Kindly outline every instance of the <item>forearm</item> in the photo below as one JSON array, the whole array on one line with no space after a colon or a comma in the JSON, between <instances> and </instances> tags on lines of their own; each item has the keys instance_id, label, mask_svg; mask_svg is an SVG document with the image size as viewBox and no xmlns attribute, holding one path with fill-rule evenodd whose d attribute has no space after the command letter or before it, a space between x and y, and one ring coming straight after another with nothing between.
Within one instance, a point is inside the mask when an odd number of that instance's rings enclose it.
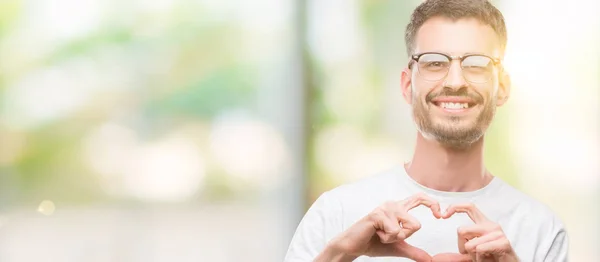
<instances>
[{"instance_id":1,"label":"forearm","mask_svg":"<svg viewBox=\"0 0 600 262\"><path fill-rule=\"evenodd\" d=\"M349 262L354 261L357 257L358 256L349 255L345 252L342 249L338 248L334 245L329 244L326 247L315 259L314 262Z\"/></svg>"}]
</instances>

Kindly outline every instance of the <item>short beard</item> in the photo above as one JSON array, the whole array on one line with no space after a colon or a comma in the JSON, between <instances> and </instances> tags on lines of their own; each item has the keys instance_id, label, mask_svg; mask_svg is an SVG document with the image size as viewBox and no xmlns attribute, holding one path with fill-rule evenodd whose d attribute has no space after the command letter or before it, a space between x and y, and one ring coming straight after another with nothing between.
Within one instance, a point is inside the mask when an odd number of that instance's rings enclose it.
<instances>
[{"instance_id":1,"label":"short beard","mask_svg":"<svg viewBox=\"0 0 600 262\"><path fill-rule=\"evenodd\" d=\"M460 129L455 127L452 123L458 123L461 121L459 117L451 117L448 121L450 125L440 124L433 123L431 116L422 102L413 95L413 117L418 131L427 139L436 141L446 148L458 150L463 150L471 147L472 144L478 141L482 138L494 117L496 108L495 105L496 100L494 96L485 106L483 110L475 120L475 124L467 129Z\"/></svg>"}]
</instances>

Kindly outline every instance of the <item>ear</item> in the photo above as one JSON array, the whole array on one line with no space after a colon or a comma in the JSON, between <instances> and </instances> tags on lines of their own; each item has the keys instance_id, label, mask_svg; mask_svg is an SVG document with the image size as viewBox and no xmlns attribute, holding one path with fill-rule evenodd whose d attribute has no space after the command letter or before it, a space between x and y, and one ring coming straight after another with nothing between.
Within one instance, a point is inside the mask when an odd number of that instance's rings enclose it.
<instances>
[{"instance_id":1,"label":"ear","mask_svg":"<svg viewBox=\"0 0 600 262\"><path fill-rule=\"evenodd\" d=\"M412 71L407 67L402 71L401 80L401 87L403 96L406 102L410 105L412 104L412 84L411 86L412 80Z\"/></svg>"},{"instance_id":2,"label":"ear","mask_svg":"<svg viewBox=\"0 0 600 262\"><path fill-rule=\"evenodd\" d=\"M503 69L500 73L498 90L497 97L496 106L501 106L506 103L509 97L510 97L511 85L511 80L509 74L504 70Z\"/></svg>"}]
</instances>

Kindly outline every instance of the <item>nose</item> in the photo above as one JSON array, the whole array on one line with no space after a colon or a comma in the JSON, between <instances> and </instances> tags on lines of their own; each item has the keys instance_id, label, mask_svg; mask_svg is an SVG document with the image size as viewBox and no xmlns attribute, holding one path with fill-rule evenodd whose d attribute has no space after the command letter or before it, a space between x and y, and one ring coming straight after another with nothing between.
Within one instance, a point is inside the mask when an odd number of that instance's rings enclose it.
<instances>
[{"instance_id":1,"label":"nose","mask_svg":"<svg viewBox=\"0 0 600 262\"><path fill-rule=\"evenodd\" d=\"M444 83L444 86L450 88L457 90L462 88L466 86L467 84L464 78L460 64L460 61L455 60L451 63L448 74Z\"/></svg>"}]
</instances>

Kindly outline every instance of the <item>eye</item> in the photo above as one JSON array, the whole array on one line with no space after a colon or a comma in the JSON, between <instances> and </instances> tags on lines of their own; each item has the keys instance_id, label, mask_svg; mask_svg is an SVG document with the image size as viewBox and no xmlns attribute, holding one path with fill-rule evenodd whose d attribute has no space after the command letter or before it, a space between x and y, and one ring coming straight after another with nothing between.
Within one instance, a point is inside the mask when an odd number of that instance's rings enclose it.
<instances>
[{"instance_id":1,"label":"eye","mask_svg":"<svg viewBox=\"0 0 600 262\"><path fill-rule=\"evenodd\" d=\"M463 69L474 71L484 71L488 70L489 67L488 66L478 65L465 65L467 66L463 66Z\"/></svg>"},{"instance_id":2,"label":"eye","mask_svg":"<svg viewBox=\"0 0 600 262\"><path fill-rule=\"evenodd\" d=\"M471 56L466 58L462 63L463 70L464 69L476 71L485 71L490 70L493 66L492 60L489 58L484 56L480 56L474 55L476 56Z\"/></svg>"},{"instance_id":3,"label":"eye","mask_svg":"<svg viewBox=\"0 0 600 262\"><path fill-rule=\"evenodd\" d=\"M420 69L430 71L439 71L446 70L449 66L449 59L443 55L435 53L426 53L419 57L419 65Z\"/></svg>"},{"instance_id":4,"label":"eye","mask_svg":"<svg viewBox=\"0 0 600 262\"><path fill-rule=\"evenodd\" d=\"M437 70L446 68L448 66L448 62L442 61L429 61L421 63L421 67L425 69L432 70Z\"/></svg>"}]
</instances>

